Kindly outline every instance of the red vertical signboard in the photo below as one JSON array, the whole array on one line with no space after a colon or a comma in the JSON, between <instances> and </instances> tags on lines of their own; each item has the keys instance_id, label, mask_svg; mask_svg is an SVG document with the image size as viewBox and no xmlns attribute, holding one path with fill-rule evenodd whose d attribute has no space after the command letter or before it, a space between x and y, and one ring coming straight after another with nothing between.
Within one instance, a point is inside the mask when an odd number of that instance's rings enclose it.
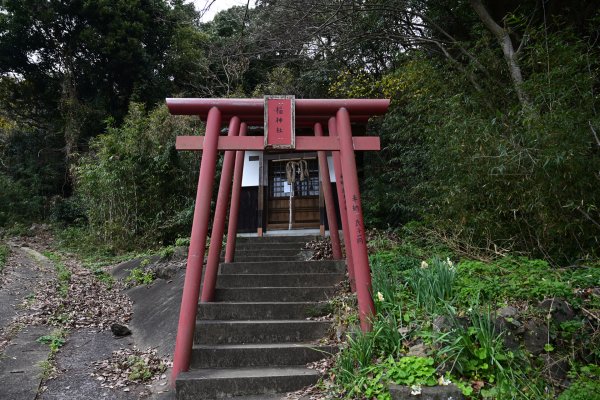
<instances>
[{"instance_id":1,"label":"red vertical signboard","mask_svg":"<svg viewBox=\"0 0 600 400\"><path fill-rule=\"evenodd\" d=\"M278 149L295 149L295 125L294 121L295 111L294 96L265 96L264 100L265 102L264 112L265 148Z\"/></svg>"}]
</instances>

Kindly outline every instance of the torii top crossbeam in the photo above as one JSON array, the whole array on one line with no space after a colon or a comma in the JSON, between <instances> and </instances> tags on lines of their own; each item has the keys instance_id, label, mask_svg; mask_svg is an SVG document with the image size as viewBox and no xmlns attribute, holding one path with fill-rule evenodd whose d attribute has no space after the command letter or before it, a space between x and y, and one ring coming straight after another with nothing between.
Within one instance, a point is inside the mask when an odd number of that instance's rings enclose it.
<instances>
[{"instance_id":1,"label":"torii top crossbeam","mask_svg":"<svg viewBox=\"0 0 600 400\"><path fill-rule=\"evenodd\" d=\"M217 99L195 98L167 98L166 102L170 112L175 115L197 115L205 119L210 109L217 106L224 116L237 116L247 118L264 118L264 99ZM305 116L314 118L316 122L320 122L320 117L326 117L333 116L341 108L345 108L351 116L371 116L382 115L386 113L391 101L387 99L295 99L296 118Z\"/></svg>"},{"instance_id":2,"label":"torii top crossbeam","mask_svg":"<svg viewBox=\"0 0 600 400\"><path fill-rule=\"evenodd\" d=\"M181 136L177 138L177 150L203 151L188 257L175 350L172 377L176 378L179 372L188 370L193 340L202 271L210 217L211 200L218 151L225 151L218 197L215 210L211 240L202 292L202 301L212 301L221 249L226 214L234 175L226 254L225 261L230 261L230 245L235 242L237 216L244 150L262 150L317 151L322 176L330 177L327 171L326 151L332 152L349 276L357 293L361 326L365 331L371 328L370 321L375 310L371 294L371 281L354 151L381 149L377 136L353 137L351 124L367 124L369 117L385 114L390 104L388 99L296 99L292 96L265 96L265 99L232 99L170 98L165 100L172 115L196 115L207 122L205 136ZM339 243L332 199L323 187L332 241ZM247 125L264 125L264 136L246 136ZM315 136L295 136L295 129L297 127L313 127ZM219 137L223 123L229 124L228 136ZM323 125L327 126L329 136L323 136ZM341 259L341 250L336 253Z\"/></svg>"}]
</instances>

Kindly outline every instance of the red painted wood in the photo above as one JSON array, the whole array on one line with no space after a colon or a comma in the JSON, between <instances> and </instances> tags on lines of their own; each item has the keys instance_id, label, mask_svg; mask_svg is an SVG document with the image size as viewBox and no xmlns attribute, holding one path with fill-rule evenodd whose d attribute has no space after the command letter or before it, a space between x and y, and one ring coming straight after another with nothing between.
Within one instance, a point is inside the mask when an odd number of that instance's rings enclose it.
<instances>
[{"instance_id":1,"label":"red painted wood","mask_svg":"<svg viewBox=\"0 0 600 400\"><path fill-rule=\"evenodd\" d=\"M351 125L348 110L340 108L336 115L337 130L340 141L340 151L344 181L344 187L347 210L350 239L354 262L354 270L356 282L356 288L359 310L359 316L361 328L364 332L370 331L372 327L371 321L375 313L374 303L371 294L371 279L362 209L352 138Z\"/></svg>"},{"instance_id":2,"label":"red painted wood","mask_svg":"<svg viewBox=\"0 0 600 400\"><path fill-rule=\"evenodd\" d=\"M319 123L326 124L330 116L328 115L297 115L295 119L295 127L308 127L312 128L315 123ZM241 119L250 126L264 126L264 118L251 116L247 116ZM366 124L372 116L370 115L352 115L351 118L352 123L361 124ZM223 119L225 121L232 116L224 116Z\"/></svg>"},{"instance_id":3,"label":"red painted wood","mask_svg":"<svg viewBox=\"0 0 600 400\"><path fill-rule=\"evenodd\" d=\"M244 116L254 116L263 117L264 109L264 99L224 99L202 98L167 98L166 102L171 114L178 115L206 115L212 107L218 107L223 114L234 115L239 115L242 120ZM325 115L330 116L336 113L339 108L346 108L351 114L362 115L383 115L389 107L390 99L296 99L296 115Z\"/></svg>"},{"instance_id":4,"label":"red painted wood","mask_svg":"<svg viewBox=\"0 0 600 400\"><path fill-rule=\"evenodd\" d=\"M342 171L340 155L340 151L332 151L332 156L334 163L334 170L336 178L336 187L340 212L346 255L346 261L351 288L352 292L356 292L356 286L354 268L354 264L348 224L348 217L345 197L344 194L344 181ZM328 125L329 135L333 137L337 137L337 127L335 118L330 118Z\"/></svg>"},{"instance_id":5,"label":"red painted wood","mask_svg":"<svg viewBox=\"0 0 600 400\"><path fill-rule=\"evenodd\" d=\"M203 287L201 295L201 302L208 302L213 300L217 277L218 268L222 247L222 242L225 225L225 221L231 189L234 163L236 151L226 151L224 157L216 206L211 235L211 239L207 261ZM240 118L232 118L229 125L228 137L233 138L238 137L240 126Z\"/></svg>"},{"instance_id":6,"label":"red painted wood","mask_svg":"<svg viewBox=\"0 0 600 400\"><path fill-rule=\"evenodd\" d=\"M216 167L217 150L221 120L221 114L218 108L212 108L209 113L199 179L187 263L177 333L173 364L171 385L174 385L178 374L189 369L198 304L198 300L209 220L211 199Z\"/></svg>"},{"instance_id":7,"label":"red painted wood","mask_svg":"<svg viewBox=\"0 0 600 400\"><path fill-rule=\"evenodd\" d=\"M235 253L236 239L240 204L242 177L243 179L243 169L245 154L244 150L236 151L236 155L234 171L233 188L231 197L230 216L229 214L227 237L226 247L225 262L233 262L235 257ZM240 127L240 137L246 136L247 130L247 125L243 122Z\"/></svg>"},{"instance_id":8,"label":"red painted wood","mask_svg":"<svg viewBox=\"0 0 600 400\"><path fill-rule=\"evenodd\" d=\"M233 137L223 136L219 138L218 150L222 151L231 150L264 150L264 136L259 136ZM339 139L333 137L296 136L296 151L315 151L320 150L327 151L340 150ZM176 139L176 146L177 150L185 150L194 151L203 150L205 137L203 136L178 136ZM352 138L354 151L376 151L381 149L379 137L371 136L366 137L356 137Z\"/></svg>"},{"instance_id":9,"label":"red painted wood","mask_svg":"<svg viewBox=\"0 0 600 400\"><path fill-rule=\"evenodd\" d=\"M329 169L327 161L327 155L325 151L318 151L318 157L321 180L324 198L332 248L333 258L336 260L342 260L342 255L337 220L331 187ZM323 137L323 132L322 125L318 122L314 127L315 137Z\"/></svg>"}]
</instances>

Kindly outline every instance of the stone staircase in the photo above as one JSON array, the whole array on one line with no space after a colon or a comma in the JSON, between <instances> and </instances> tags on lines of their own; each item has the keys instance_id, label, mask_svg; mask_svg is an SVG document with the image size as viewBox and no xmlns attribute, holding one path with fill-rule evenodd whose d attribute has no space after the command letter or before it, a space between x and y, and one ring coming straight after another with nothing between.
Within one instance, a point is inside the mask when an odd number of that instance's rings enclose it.
<instances>
[{"instance_id":1,"label":"stone staircase","mask_svg":"<svg viewBox=\"0 0 600 400\"><path fill-rule=\"evenodd\" d=\"M319 377L318 372L307 368L306 364L323 358L336 351L336 347L318 344L318 340L326 336L331 322L306 319L324 314L327 299L335 293L335 285L345 278L345 264L339 261L303 261L301 248L313 237L288 237L238 238L236 249L236 262L220 264L214 302L199 304L190 371L181 373L176 382L177 400L216 399L232 397L251 399L281 398L274 394L295 391L315 383Z\"/></svg>"}]
</instances>

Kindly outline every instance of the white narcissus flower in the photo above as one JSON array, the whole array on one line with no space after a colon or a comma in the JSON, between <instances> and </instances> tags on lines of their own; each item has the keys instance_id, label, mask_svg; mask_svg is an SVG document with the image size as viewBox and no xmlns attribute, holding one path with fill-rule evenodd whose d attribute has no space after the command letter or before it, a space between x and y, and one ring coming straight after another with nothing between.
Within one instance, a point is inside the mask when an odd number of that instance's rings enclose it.
<instances>
[{"instance_id":1,"label":"white narcissus flower","mask_svg":"<svg viewBox=\"0 0 600 400\"><path fill-rule=\"evenodd\" d=\"M421 385L413 385L410 387L411 391L411 395L412 395L416 396L421 394L422 392L422 390Z\"/></svg>"},{"instance_id":2,"label":"white narcissus flower","mask_svg":"<svg viewBox=\"0 0 600 400\"><path fill-rule=\"evenodd\" d=\"M449 258L448 256L446 262L449 267L451 268L453 267L453 263Z\"/></svg>"},{"instance_id":3,"label":"white narcissus flower","mask_svg":"<svg viewBox=\"0 0 600 400\"><path fill-rule=\"evenodd\" d=\"M421 264L421 268L424 269L428 268L428 263L426 261L422 261Z\"/></svg>"},{"instance_id":4,"label":"white narcissus flower","mask_svg":"<svg viewBox=\"0 0 600 400\"><path fill-rule=\"evenodd\" d=\"M377 292L377 297L380 302L383 302L384 301L384 297L382 293L381 292Z\"/></svg>"},{"instance_id":5,"label":"white narcissus flower","mask_svg":"<svg viewBox=\"0 0 600 400\"><path fill-rule=\"evenodd\" d=\"M452 382L451 383L450 379L446 379L444 376L440 376L438 380L438 384L442 386L447 386L451 384Z\"/></svg>"}]
</instances>

